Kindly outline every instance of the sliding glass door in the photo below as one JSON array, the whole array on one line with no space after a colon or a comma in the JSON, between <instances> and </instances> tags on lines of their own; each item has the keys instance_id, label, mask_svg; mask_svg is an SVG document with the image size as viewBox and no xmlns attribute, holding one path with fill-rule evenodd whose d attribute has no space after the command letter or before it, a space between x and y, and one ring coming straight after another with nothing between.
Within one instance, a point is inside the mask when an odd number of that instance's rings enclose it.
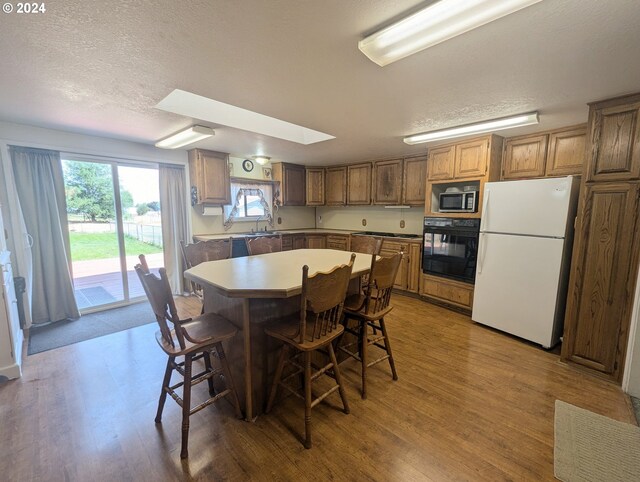
<instances>
[{"instance_id":1,"label":"sliding glass door","mask_svg":"<svg viewBox=\"0 0 640 482\"><path fill-rule=\"evenodd\" d=\"M159 205L158 168L126 164L122 162L98 162L68 158L63 160L63 167L67 205L75 297L81 312L87 312L133 301L145 296L134 269L139 254L144 254L151 267L163 266L162 240Z\"/></svg>"}]
</instances>

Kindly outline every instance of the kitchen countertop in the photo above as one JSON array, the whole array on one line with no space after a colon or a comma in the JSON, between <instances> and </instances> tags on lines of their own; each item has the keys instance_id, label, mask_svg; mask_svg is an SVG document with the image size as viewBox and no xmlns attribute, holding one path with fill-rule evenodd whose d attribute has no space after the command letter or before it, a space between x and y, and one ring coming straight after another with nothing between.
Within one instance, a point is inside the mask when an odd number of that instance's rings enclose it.
<instances>
[{"instance_id":1,"label":"kitchen countertop","mask_svg":"<svg viewBox=\"0 0 640 482\"><path fill-rule=\"evenodd\" d=\"M366 234L361 231L355 231L328 229L308 228L306 229L283 230L263 231L256 233L247 232L245 233L213 234L202 234L194 235L194 239L198 241L217 239L226 239L230 238L235 239L240 239L249 236L275 234L287 235L304 234L325 234L348 235L356 234L359 235L373 235L383 236L390 233ZM401 234L397 233L393 233L394 235L391 239L419 240L420 236L409 232L410 237L405 237Z\"/></svg>"}]
</instances>

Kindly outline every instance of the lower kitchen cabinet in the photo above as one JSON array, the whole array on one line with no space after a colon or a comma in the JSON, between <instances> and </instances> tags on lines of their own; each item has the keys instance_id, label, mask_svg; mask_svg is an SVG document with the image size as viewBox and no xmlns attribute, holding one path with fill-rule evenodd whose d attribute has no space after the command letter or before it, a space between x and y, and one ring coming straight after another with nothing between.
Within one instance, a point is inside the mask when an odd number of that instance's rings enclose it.
<instances>
[{"instance_id":1,"label":"lower kitchen cabinet","mask_svg":"<svg viewBox=\"0 0 640 482\"><path fill-rule=\"evenodd\" d=\"M424 274L421 275L420 294L428 299L463 309L465 311L470 312L473 304L473 294L474 286L470 284L435 276Z\"/></svg>"},{"instance_id":2,"label":"lower kitchen cabinet","mask_svg":"<svg viewBox=\"0 0 640 482\"><path fill-rule=\"evenodd\" d=\"M304 249L307 247L306 244L306 236L304 235L293 235L292 238L292 249Z\"/></svg>"},{"instance_id":3,"label":"lower kitchen cabinet","mask_svg":"<svg viewBox=\"0 0 640 482\"><path fill-rule=\"evenodd\" d=\"M326 235L308 235L304 238L306 238L306 249L326 249Z\"/></svg>"},{"instance_id":4,"label":"lower kitchen cabinet","mask_svg":"<svg viewBox=\"0 0 640 482\"><path fill-rule=\"evenodd\" d=\"M282 238L282 250L285 251L292 250L293 248L293 236L291 235L283 235Z\"/></svg>"},{"instance_id":5,"label":"lower kitchen cabinet","mask_svg":"<svg viewBox=\"0 0 640 482\"><path fill-rule=\"evenodd\" d=\"M347 235L327 235L326 240L326 248L328 249L341 250L345 251L349 250L350 242L350 237Z\"/></svg>"}]
</instances>

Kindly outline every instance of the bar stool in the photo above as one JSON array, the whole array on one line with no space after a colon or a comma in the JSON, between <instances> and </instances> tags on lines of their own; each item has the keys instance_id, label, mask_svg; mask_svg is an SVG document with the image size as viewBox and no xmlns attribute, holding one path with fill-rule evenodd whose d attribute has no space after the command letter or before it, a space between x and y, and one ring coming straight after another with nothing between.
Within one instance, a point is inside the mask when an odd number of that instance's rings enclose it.
<instances>
[{"instance_id":1,"label":"bar stool","mask_svg":"<svg viewBox=\"0 0 640 482\"><path fill-rule=\"evenodd\" d=\"M239 402L223 347L222 342L235 336L237 330L228 320L216 314L210 313L180 321L164 267L159 270L160 278L150 272L144 255L139 255L140 263L135 268L149 300L160 329L156 334L156 339L159 345L168 356L168 360L163 381L155 422L160 424L167 393L182 407L182 430L181 459L188 458L189 420L190 416L226 396L230 396L237 418L243 418ZM191 387L206 380L208 382L210 398L191 409ZM212 377L221 375L226 388L216 394ZM193 362L200 359L204 360L205 370L194 375L191 370ZM171 377L174 370L183 376L183 381L171 386ZM221 369L213 368L211 358L214 354L220 361ZM175 391L182 386L182 397ZM184 361L177 363L176 357L184 357Z\"/></svg>"},{"instance_id":2,"label":"bar stool","mask_svg":"<svg viewBox=\"0 0 640 482\"><path fill-rule=\"evenodd\" d=\"M403 254L400 252L391 257L372 257L372 261L368 284L362 293L350 296L345 301L343 323L345 327L345 333L350 333L356 336L358 341L341 346L338 342L339 350L361 362L362 398L366 400L366 383L367 369L372 366L385 360L389 360L393 381L398 379L393 356L384 318L393 308L390 304L392 290ZM368 359L368 349L371 345L384 350L384 355L372 361ZM354 328L349 328L349 320L355 320L358 325ZM374 331L369 337L369 326ZM350 349L357 344L357 351Z\"/></svg>"},{"instance_id":3,"label":"bar stool","mask_svg":"<svg viewBox=\"0 0 640 482\"><path fill-rule=\"evenodd\" d=\"M303 266L302 279L301 308L299 313L289 319L281 320L265 330L266 334L283 342L266 409L267 413L271 411L277 393L278 387L282 387L305 401L305 433L304 446L308 449L312 447L311 434L311 409L338 389L343 404L344 414L350 412L332 342L343 333L343 327L340 323L342 316L343 306L356 254L352 254L348 265L339 266L327 273L317 273L309 278L307 265ZM313 400L311 387L312 382L323 374L333 378L337 384ZM329 360L326 365L313 373L311 364L312 352L327 348ZM304 381L304 397L288 385L287 381L302 374ZM292 365L296 370L283 379L282 374L286 364ZM291 358L286 358L290 351L294 353Z\"/></svg>"}]
</instances>

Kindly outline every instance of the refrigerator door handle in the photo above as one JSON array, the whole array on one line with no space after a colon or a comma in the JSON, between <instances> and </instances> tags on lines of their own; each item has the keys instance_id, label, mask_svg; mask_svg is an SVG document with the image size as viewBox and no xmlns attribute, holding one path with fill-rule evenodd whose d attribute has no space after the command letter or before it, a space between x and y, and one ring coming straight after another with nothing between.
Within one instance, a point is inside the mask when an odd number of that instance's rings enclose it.
<instances>
[{"instance_id":1,"label":"refrigerator door handle","mask_svg":"<svg viewBox=\"0 0 640 482\"><path fill-rule=\"evenodd\" d=\"M486 234L481 232L480 235L480 242L479 240L480 247L480 251L478 259L477 274L480 275L482 274L482 270L486 253L486 240L484 241L482 240L485 239Z\"/></svg>"},{"instance_id":2,"label":"refrigerator door handle","mask_svg":"<svg viewBox=\"0 0 640 482\"><path fill-rule=\"evenodd\" d=\"M485 189L485 196L483 212L481 217L480 230L484 232L484 227L489 214L489 206L491 189Z\"/></svg>"}]
</instances>

